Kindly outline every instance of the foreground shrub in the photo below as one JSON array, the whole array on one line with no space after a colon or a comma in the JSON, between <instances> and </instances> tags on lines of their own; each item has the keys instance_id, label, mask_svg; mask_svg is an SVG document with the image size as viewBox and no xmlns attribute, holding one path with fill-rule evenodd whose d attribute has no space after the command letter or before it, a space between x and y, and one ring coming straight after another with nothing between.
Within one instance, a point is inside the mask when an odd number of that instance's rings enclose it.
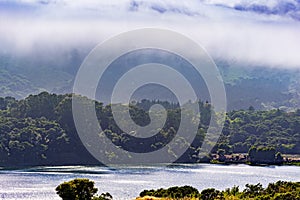
<instances>
[{"instance_id":1,"label":"foreground shrub","mask_svg":"<svg viewBox=\"0 0 300 200\"><path fill-rule=\"evenodd\" d=\"M64 200L113 200L112 196L108 193L103 193L99 196L95 196L96 192L97 194L98 189L94 187L94 182L89 180L90 179L84 179L78 178L67 182L65 182L56 187L57 194Z\"/></svg>"}]
</instances>

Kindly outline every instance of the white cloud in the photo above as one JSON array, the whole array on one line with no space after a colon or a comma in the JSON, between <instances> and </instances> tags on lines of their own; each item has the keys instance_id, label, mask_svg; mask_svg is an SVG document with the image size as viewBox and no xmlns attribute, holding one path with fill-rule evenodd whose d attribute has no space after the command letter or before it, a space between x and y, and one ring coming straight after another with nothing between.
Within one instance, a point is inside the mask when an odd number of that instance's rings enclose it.
<instances>
[{"instance_id":1,"label":"white cloud","mask_svg":"<svg viewBox=\"0 0 300 200\"><path fill-rule=\"evenodd\" d=\"M229 1L221 0L203 0L204 3L213 5L226 6L226 7L241 11L245 11L269 15L277 15L284 16L295 19L299 21L300 21L300 4L299 0L250 0L252 1L246 0L233 0Z\"/></svg>"},{"instance_id":2,"label":"white cloud","mask_svg":"<svg viewBox=\"0 0 300 200\"><path fill-rule=\"evenodd\" d=\"M300 27L298 21L288 16L276 15L264 15L253 12L243 12L232 9L235 5L241 5L247 0L235 0L229 2L224 0L206 0L202 1L192 0L181 1L177 0L153 0L149 1L143 0L109 0L105 1L91 0L64 0L60 1L50 0L14 0L14 6L30 5L37 8L33 10L20 12L6 9L5 4L0 4L0 11L5 10L0 17L0 40L7 48L16 52L30 52L37 46L45 45L59 48L65 48L69 46L94 45L118 33L137 28L154 27L173 29L190 37L201 44L214 56L254 64L282 67L300 67L300 38ZM270 7L278 5L279 0L253 1L252 2ZM226 6L217 6L221 4Z\"/></svg>"}]
</instances>

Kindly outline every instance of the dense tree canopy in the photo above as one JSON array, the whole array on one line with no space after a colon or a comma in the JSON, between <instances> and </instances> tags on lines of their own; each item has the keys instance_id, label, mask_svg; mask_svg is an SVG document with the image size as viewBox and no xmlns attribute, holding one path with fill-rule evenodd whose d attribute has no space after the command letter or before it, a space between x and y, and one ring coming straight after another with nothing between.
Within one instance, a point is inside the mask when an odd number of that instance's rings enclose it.
<instances>
[{"instance_id":1,"label":"dense tree canopy","mask_svg":"<svg viewBox=\"0 0 300 200\"><path fill-rule=\"evenodd\" d=\"M56 164L100 164L97 160L91 156L82 143L76 131L72 114L72 94L59 95L43 92L37 95L32 95L20 101L10 97L0 98L0 166ZM208 145L214 146L212 153L218 153L220 161L224 160L224 155L232 153L248 153L252 146L258 149L271 147L275 152L300 154L300 109L293 112L285 112L278 109L267 111L256 111L252 106L248 109L228 112L221 137L216 145L208 141ZM130 115L136 124L144 126L150 123L149 108L155 104L161 104L167 110L167 118L164 127L153 137L143 140L133 137L134 132L130 135L123 132L115 122L112 114L111 105L105 105L100 102L94 102L97 116L103 132L99 133L99 137L107 136L115 145L127 150L137 152L150 152L165 146L173 139L179 127L181 113L182 111L177 103L171 103L163 101L155 101L143 100L129 105ZM199 101L198 103L201 114L197 134L192 143L184 154L179 158L177 162L196 162L209 160L209 155L199 156L199 152L208 127L211 116L215 114L212 105ZM184 138L177 138L177 145L189 145ZM170 157L177 157L175 149L169 148ZM118 159L113 152L108 152L112 159ZM91 101L86 98L82 97L82 101ZM283 159L280 154L274 158ZM123 108L127 105L118 105ZM275 157L273 152L271 160ZM107 144L101 144L104 148ZM250 153L254 156L255 151ZM188 127L185 131L189 133ZM160 118L160 113L156 113Z\"/></svg>"}]
</instances>

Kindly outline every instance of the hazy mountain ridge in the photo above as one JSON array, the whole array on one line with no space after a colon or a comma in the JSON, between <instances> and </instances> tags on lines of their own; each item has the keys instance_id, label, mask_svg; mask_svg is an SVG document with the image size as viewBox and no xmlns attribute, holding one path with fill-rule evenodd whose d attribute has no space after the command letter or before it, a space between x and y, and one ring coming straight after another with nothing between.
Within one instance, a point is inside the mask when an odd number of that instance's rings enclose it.
<instances>
[{"instance_id":1,"label":"hazy mountain ridge","mask_svg":"<svg viewBox=\"0 0 300 200\"><path fill-rule=\"evenodd\" d=\"M299 70L293 69L280 69L261 66L244 66L232 62L217 59L216 63L223 78L227 94L228 106L228 110L239 109L246 109L251 105L258 109L270 109L274 108L291 109L299 108L299 101L300 85L299 80L300 74ZM11 96L17 98L24 98L30 94L36 94L42 91L61 93L68 93L72 92L73 81L87 51L80 52L76 48L61 55L57 54L58 58L54 58L55 54L47 58L33 56L22 57L2 55L0 58L0 66L1 74L0 78L1 84L0 97ZM129 60L132 58L123 58L127 62L121 66L130 65L140 61ZM154 87L151 91L156 91L161 97L165 94ZM140 94L140 98L145 98L146 94ZM202 100L209 100L209 97L204 96ZM176 61L170 59L171 64ZM115 68L113 73L118 73Z\"/></svg>"}]
</instances>

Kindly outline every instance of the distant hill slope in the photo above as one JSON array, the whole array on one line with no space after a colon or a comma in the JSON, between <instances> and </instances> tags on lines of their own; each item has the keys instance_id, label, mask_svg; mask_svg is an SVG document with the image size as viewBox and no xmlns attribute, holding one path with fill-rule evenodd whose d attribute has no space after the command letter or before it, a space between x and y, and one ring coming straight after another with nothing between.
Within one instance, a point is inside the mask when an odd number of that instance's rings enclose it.
<instances>
[{"instance_id":1,"label":"distant hill slope","mask_svg":"<svg viewBox=\"0 0 300 200\"><path fill-rule=\"evenodd\" d=\"M228 110L242 109L246 109L251 105L258 109L266 109L279 108L288 110L292 110L300 107L300 78L300 72L297 70L272 68L264 66L244 66L235 63L222 60L215 60L220 71L224 81L227 95ZM42 91L61 93L68 93L72 92L72 86L77 71L88 51L80 51L76 49L69 50L71 51L53 53L46 57L39 55L13 56L5 54L0 54L0 97L11 96L18 99L24 98L30 94L36 94ZM120 59L118 65L125 66L140 62L130 60L130 57ZM151 93L156 92L163 98L165 93L156 88L152 88ZM140 99L147 97L147 90L140 94ZM204 95L202 100L209 100L209 96ZM174 101L174 99L167 99L170 97L164 97L168 100ZM116 67L112 73L117 73ZM156 56L153 52L150 56ZM201 89L206 86L200 85ZM171 60L170 63L175 62ZM105 93L100 95L107 95Z\"/></svg>"}]
</instances>

